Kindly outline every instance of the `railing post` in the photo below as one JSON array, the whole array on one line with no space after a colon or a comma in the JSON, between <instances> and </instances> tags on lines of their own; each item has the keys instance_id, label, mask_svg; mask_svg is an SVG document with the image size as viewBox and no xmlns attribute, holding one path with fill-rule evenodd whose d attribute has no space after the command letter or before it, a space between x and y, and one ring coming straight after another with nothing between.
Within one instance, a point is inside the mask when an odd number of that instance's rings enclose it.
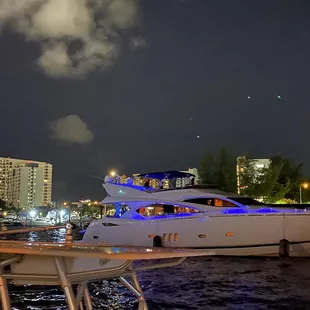
<instances>
[{"instance_id":1,"label":"railing post","mask_svg":"<svg viewBox=\"0 0 310 310\"><path fill-rule=\"evenodd\" d=\"M66 232L65 243L70 244L73 242L72 229L72 224L69 222L67 222L66 225Z\"/></svg>"},{"instance_id":2,"label":"railing post","mask_svg":"<svg viewBox=\"0 0 310 310\"><path fill-rule=\"evenodd\" d=\"M1 267L0 270L0 292L1 298L2 310L11 310L11 305L10 298L8 292L8 288L7 281L3 276L3 267Z\"/></svg>"},{"instance_id":3,"label":"railing post","mask_svg":"<svg viewBox=\"0 0 310 310\"><path fill-rule=\"evenodd\" d=\"M138 299L139 305L138 310L148 310L148 308L144 295L143 291L138 280L137 275L135 271L132 272L132 276L133 283L136 288L139 292L140 293L140 297L138 297Z\"/></svg>"},{"instance_id":4,"label":"railing post","mask_svg":"<svg viewBox=\"0 0 310 310\"><path fill-rule=\"evenodd\" d=\"M87 281L86 281L82 282L82 283L78 285L78 288L76 298L76 303L79 304L81 303L85 290L87 286Z\"/></svg>"},{"instance_id":5,"label":"railing post","mask_svg":"<svg viewBox=\"0 0 310 310\"><path fill-rule=\"evenodd\" d=\"M65 271L65 267L63 259L60 257L54 257L54 260L59 280L64 291L67 301L67 305L69 310L78 310L78 305L77 307L76 301L71 284L71 283L67 276Z\"/></svg>"},{"instance_id":6,"label":"railing post","mask_svg":"<svg viewBox=\"0 0 310 310\"><path fill-rule=\"evenodd\" d=\"M84 293L84 299L86 307L87 310L93 310L93 308L91 298L88 287L86 286Z\"/></svg>"}]
</instances>

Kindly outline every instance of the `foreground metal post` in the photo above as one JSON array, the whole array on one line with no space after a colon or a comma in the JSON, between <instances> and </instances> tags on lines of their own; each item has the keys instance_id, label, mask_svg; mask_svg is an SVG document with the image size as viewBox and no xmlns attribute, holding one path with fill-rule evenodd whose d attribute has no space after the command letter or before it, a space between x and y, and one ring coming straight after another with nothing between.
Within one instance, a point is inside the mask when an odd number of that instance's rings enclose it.
<instances>
[{"instance_id":1,"label":"foreground metal post","mask_svg":"<svg viewBox=\"0 0 310 310\"><path fill-rule=\"evenodd\" d=\"M127 287L137 298L138 299L141 295L139 291L131 284L123 277L120 277L119 279L123 285Z\"/></svg>"},{"instance_id":2,"label":"foreground metal post","mask_svg":"<svg viewBox=\"0 0 310 310\"><path fill-rule=\"evenodd\" d=\"M72 224L69 222L67 222L66 226L66 230L65 243L68 244L72 244L73 240L72 231Z\"/></svg>"},{"instance_id":3,"label":"foreground metal post","mask_svg":"<svg viewBox=\"0 0 310 310\"><path fill-rule=\"evenodd\" d=\"M10 298L8 292L8 288L7 281L3 276L3 268L1 268L0 279L0 292L1 296L2 310L11 310L11 305Z\"/></svg>"},{"instance_id":4,"label":"foreground metal post","mask_svg":"<svg viewBox=\"0 0 310 310\"><path fill-rule=\"evenodd\" d=\"M65 270L65 266L62 258L56 257L54 257L54 260L59 279L67 300L67 305L69 310L78 310L78 306L77 306L71 283L66 274Z\"/></svg>"},{"instance_id":5,"label":"foreground metal post","mask_svg":"<svg viewBox=\"0 0 310 310\"><path fill-rule=\"evenodd\" d=\"M143 293L142 289L139 283L135 272L132 273L133 284L135 285L130 284L124 277L119 277L119 279L123 285L127 287L137 298L139 303L138 310L148 310L148 309ZM135 277L136 281L134 279Z\"/></svg>"},{"instance_id":6,"label":"foreground metal post","mask_svg":"<svg viewBox=\"0 0 310 310\"><path fill-rule=\"evenodd\" d=\"M84 299L86 307L86 310L93 310L92 302L91 300L91 296L89 292L87 285L84 292Z\"/></svg>"},{"instance_id":7,"label":"foreground metal post","mask_svg":"<svg viewBox=\"0 0 310 310\"><path fill-rule=\"evenodd\" d=\"M87 281L85 281L78 285L78 288L76 298L76 304L81 304L84 293L87 286Z\"/></svg>"},{"instance_id":8,"label":"foreground metal post","mask_svg":"<svg viewBox=\"0 0 310 310\"><path fill-rule=\"evenodd\" d=\"M133 283L136 288L139 292L140 293L140 297L138 297L139 305L138 310L148 310L148 307L144 296L143 291L141 287L137 277L137 273L134 271L133 271L131 276L132 276Z\"/></svg>"}]
</instances>

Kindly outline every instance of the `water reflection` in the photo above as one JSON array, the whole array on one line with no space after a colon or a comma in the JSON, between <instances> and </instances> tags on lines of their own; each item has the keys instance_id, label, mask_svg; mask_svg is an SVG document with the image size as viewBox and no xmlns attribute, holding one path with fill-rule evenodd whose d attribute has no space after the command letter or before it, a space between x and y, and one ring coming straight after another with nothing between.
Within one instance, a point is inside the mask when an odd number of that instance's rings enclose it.
<instances>
[{"instance_id":1,"label":"water reflection","mask_svg":"<svg viewBox=\"0 0 310 310\"><path fill-rule=\"evenodd\" d=\"M310 309L310 261L306 259L289 259L283 260L275 259L237 258L199 258L186 260L182 265L173 268L141 272L139 276L150 310L169 309L179 310L184 309L192 310L205 309L286 309ZM43 310L58 309L67 309L62 291L56 287L45 288L39 287L25 286L21 287L12 287L12 299L15 310L31 309L39 309ZM101 281L96 283L92 283L90 287L95 309L138 309L135 297L117 281ZM63 242L65 238L65 229L57 231L37 232L20 235L19 239L31 241L58 241Z\"/></svg>"}]
</instances>

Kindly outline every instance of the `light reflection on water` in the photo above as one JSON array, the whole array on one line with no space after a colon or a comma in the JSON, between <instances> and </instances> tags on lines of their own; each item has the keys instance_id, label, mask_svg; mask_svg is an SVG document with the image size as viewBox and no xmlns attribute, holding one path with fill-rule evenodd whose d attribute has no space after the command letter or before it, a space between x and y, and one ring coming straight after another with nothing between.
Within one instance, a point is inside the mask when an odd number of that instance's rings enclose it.
<instances>
[{"instance_id":1,"label":"light reflection on water","mask_svg":"<svg viewBox=\"0 0 310 310\"><path fill-rule=\"evenodd\" d=\"M236 309L240 310L261 309L310 309L310 259L288 259L284 260L276 259L240 258L214 258L204 258L188 259L180 266L168 269L154 270L139 273L139 279L144 290L150 310L161 310L170 309L177 310L186 309L190 310L211 309ZM11 287L11 298L15 310L31 309L36 310L67 309L62 291L56 287L45 288L24 286L25 287ZM92 295L95 309L138 309L135 297L117 281L101 281L97 283L93 283L89 286ZM65 229L57 231L35 232L28 234L19 235L19 240L38 241L58 241L63 242L65 237Z\"/></svg>"}]
</instances>

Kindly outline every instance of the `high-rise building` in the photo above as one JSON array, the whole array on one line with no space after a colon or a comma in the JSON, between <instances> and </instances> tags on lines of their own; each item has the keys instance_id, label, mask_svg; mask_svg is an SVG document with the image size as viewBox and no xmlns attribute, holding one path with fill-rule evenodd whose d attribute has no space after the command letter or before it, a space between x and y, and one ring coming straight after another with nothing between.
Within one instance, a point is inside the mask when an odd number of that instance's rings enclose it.
<instances>
[{"instance_id":1,"label":"high-rise building","mask_svg":"<svg viewBox=\"0 0 310 310\"><path fill-rule=\"evenodd\" d=\"M198 168L189 168L188 170L184 171L181 172L193 174L195 176L194 179L194 184L196 185L200 183L199 173Z\"/></svg>"},{"instance_id":2,"label":"high-rise building","mask_svg":"<svg viewBox=\"0 0 310 310\"><path fill-rule=\"evenodd\" d=\"M36 206L47 206L51 204L52 182L52 165L48 163L36 161L19 159L5 158L0 158L0 199L6 201L9 205L13 205L15 207L30 208Z\"/></svg>"}]
</instances>

